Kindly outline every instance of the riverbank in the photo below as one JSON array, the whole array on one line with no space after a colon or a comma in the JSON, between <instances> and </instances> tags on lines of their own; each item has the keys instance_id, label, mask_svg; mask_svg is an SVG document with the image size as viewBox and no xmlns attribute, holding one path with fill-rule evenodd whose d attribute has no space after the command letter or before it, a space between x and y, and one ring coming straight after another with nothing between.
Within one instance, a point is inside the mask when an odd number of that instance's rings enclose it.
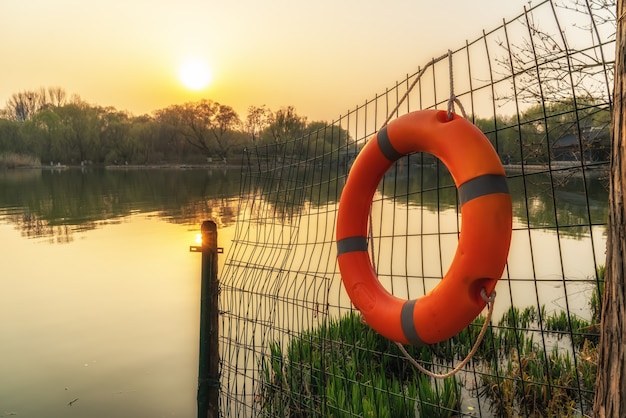
<instances>
[{"instance_id":1,"label":"riverbank","mask_svg":"<svg viewBox=\"0 0 626 418\"><path fill-rule=\"evenodd\" d=\"M94 169L119 170L174 169L184 170L193 169L238 169L242 166L235 164L212 163L206 164L194 164L174 163L158 164L136 165L67 165L58 163L60 164L45 165L39 164L13 165L6 165L0 164L0 169L17 169L21 170L26 169L52 170L53 171L71 169Z\"/></svg>"},{"instance_id":2,"label":"riverbank","mask_svg":"<svg viewBox=\"0 0 626 418\"><path fill-rule=\"evenodd\" d=\"M26 167L37 166L41 165L41 162L36 158L29 155L13 153L11 152L7 152L3 153L0 153L0 169L9 169Z\"/></svg>"},{"instance_id":3,"label":"riverbank","mask_svg":"<svg viewBox=\"0 0 626 418\"><path fill-rule=\"evenodd\" d=\"M110 170L120 170L163 169L236 169L240 168L242 166L235 164L214 163L202 164L186 164L182 163L180 164L160 164L138 165L105 165L104 168Z\"/></svg>"}]
</instances>

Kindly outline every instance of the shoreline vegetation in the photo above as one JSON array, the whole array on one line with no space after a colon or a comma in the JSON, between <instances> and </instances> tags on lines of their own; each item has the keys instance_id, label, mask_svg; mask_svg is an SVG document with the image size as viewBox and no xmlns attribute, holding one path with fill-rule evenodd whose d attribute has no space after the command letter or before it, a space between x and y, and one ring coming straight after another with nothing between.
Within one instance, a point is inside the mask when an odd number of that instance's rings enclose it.
<instances>
[{"instance_id":1,"label":"shoreline vegetation","mask_svg":"<svg viewBox=\"0 0 626 418\"><path fill-rule=\"evenodd\" d=\"M59 162L47 164L42 164L38 158L29 155L13 153L2 153L0 156L0 169L39 169L58 170L80 168L92 168L90 167L109 169L191 169L240 168L240 164L234 164L230 162L217 161L200 164L180 163L166 163L158 164L159 163L146 164L63 164Z\"/></svg>"},{"instance_id":2,"label":"shoreline vegetation","mask_svg":"<svg viewBox=\"0 0 626 418\"><path fill-rule=\"evenodd\" d=\"M77 164L65 164L60 162L44 164L36 157L26 154L21 154L10 152L0 153L0 169L45 169L58 170L72 168L79 168L94 167L108 169L212 169L219 168L234 169L241 168L241 164L220 160L216 160L203 163L170 162L138 164L118 163L104 163L94 164L90 162ZM556 175L560 174L572 176L581 175L577 172L581 167L581 161L554 161L549 164L502 164L508 174L517 173L523 171L530 173L534 173L551 171ZM604 170L607 168L597 164L588 165L584 164L588 175L605 175Z\"/></svg>"},{"instance_id":3,"label":"shoreline vegetation","mask_svg":"<svg viewBox=\"0 0 626 418\"><path fill-rule=\"evenodd\" d=\"M82 166L89 162L98 167L119 165L140 167L167 164L213 166L225 161L236 161L236 165L243 163L239 158L248 151L247 158L254 162L284 165L287 159L290 164L334 164L348 166L368 137L357 137L339 122L311 121L305 116L298 114L292 105L274 111L265 106L250 106L242 119L232 107L207 99L170 106L139 117L118 109L86 103L78 96L70 98L60 86L16 93L0 111L0 152L8 155L0 161L0 167L10 167L63 165ZM584 100L569 98L533 106L517 115L483 118L473 115L471 119L496 148L501 159L510 173L549 171L569 176L580 170L606 166L609 156L610 142L609 127L611 118L610 110L602 99L590 97ZM436 164L433 156L418 159L420 164ZM539 120L537 114L550 121L549 133ZM20 160L19 155L32 156L41 163ZM577 112L570 111L576 105Z\"/></svg>"},{"instance_id":4,"label":"shoreline vegetation","mask_svg":"<svg viewBox=\"0 0 626 418\"><path fill-rule=\"evenodd\" d=\"M0 153L0 169L30 168L41 168L41 162L38 158L25 154L20 154L12 152L6 152L4 153Z\"/></svg>"},{"instance_id":5,"label":"shoreline vegetation","mask_svg":"<svg viewBox=\"0 0 626 418\"><path fill-rule=\"evenodd\" d=\"M545 306L510 307L499 320L493 320L469 367L480 373L479 380L466 377L467 369L454 376L438 381L415 370L392 342L379 335L365 324L355 310L338 318L326 318L317 327L285 340L274 340L268 352L258 358L262 379L258 395L263 411L273 416L298 417L320 417L377 416L381 417L414 416L440 418L449 418L470 415L479 405L495 416L525 416L529 417L586 416L593 410L593 397L597 366L602 289L606 267L600 266L596 275L600 285L593 290L588 301L590 320L562 311L546 312ZM470 326L449 340L432 345L419 347L408 346L407 350L412 357L420 360L426 368L437 373L446 372L469 353L485 320L481 314ZM534 329L546 330L545 339L539 339Z\"/></svg>"}]
</instances>

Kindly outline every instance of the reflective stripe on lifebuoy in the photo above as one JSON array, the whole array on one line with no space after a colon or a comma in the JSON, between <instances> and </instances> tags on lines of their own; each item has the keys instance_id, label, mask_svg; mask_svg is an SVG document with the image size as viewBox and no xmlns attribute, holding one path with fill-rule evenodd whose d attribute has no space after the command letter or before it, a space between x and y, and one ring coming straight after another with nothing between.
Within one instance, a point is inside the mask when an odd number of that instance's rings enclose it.
<instances>
[{"instance_id":1,"label":"reflective stripe on lifebuoy","mask_svg":"<svg viewBox=\"0 0 626 418\"><path fill-rule=\"evenodd\" d=\"M450 121L446 111L426 110L410 113L398 118L382 129L365 146L355 160L342 193L337 216L337 244L338 262L344 285L350 298L367 323L380 334L396 342L415 345L431 344L450 338L469 325L487 304L480 294L482 289L491 295L506 265L512 230L512 206L504 171L497 154L484 134L470 122L454 114ZM404 300L391 295L380 283L372 266L367 247L367 226L373 196L386 171L401 157L412 152L427 152L439 158L449 169L458 190L462 221L456 253L446 275L431 292L416 300Z\"/></svg>"}]
</instances>

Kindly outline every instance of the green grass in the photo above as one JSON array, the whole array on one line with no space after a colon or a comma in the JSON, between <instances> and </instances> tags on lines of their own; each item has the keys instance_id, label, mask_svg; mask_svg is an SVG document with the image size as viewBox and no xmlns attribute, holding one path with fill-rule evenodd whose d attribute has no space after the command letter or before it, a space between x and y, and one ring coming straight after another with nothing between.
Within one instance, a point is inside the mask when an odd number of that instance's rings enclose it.
<instances>
[{"instance_id":1,"label":"green grass","mask_svg":"<svg viewBox=\"0 0 626 418\"><path fill-rule=\"evenodd\" d=\"M460 384L452 377L439 383L417 373L404 358L399 355L394 343L384 338L362 323L358 314L351 313L338 320L330 320L311 332L306 332L290 341L286 348L276 343L270 344L270 353L261 359L263 382L262 396L264 411L272 416L291 417L399 417L414 416L416 406L429 417L451 417L457 415L461 402ZM410 347L413 355L419 356L421 351L430 352L426 347L418 348ZM429 354L423 360L433 359Z\"/></svg>"},{"instance_id":2,"label":"green grass","mask_svg":"<svg viewBox=\"0 0 626 418\"><path fill-rule=\"evenodd\" d=\"M601 317L602 302L602 298L604 291L604 284L605 280L606 266L599 266L597 270L597 286L593 289L592 295L590 299L589 304L591 310L592 316L591 320L593 324L599 324Z\"/></svg>"},{"instance_id":3,"label":"green grass","mask_svg":"<svg viewBox=\"0 0 626 418\"><path fill-rule=\"evenodd\" d=\"M461 417L462 387L463 371L458 376L437 381L418 372L402 355L394 343L382 337L362 322L358 313L350 313L342 318L325 321L317 328L294 337L285 345L272 343L268 354L259 358L263 377L261 392L264 412L270 416L293 417L403 417L407 416L434 417ZM483 399L495 415L536 417L577 416L592 411L595 379L597 372L597 350L598 337L595 325L600 313L604 268L598 271L598 284L590 296L591 323L566 312L546 313L545 307L510 308L489 327L470 365L479 377L466 389ZM424 347L406 347L409 354L432 371L448 370L471 350L486 318L481 315L467 328L447 341Z\"/></svg>"},{"instance_id":4,"label":"green grass","mask_svg":"<svg viewBox=\"0 0 626 418\"><path fill-rule=\"evenodd\" d=\"M591 341L597 344L599 341L599 336L598 331L594 328L590 322L573 315L568 315L563 311L554 313L545 319L545 329L554 333L561 339L564 336L571 335L575 346L580 349L586 341Z\"/></svg>"},{"instance_id":5,"label":"green grass","mask_svg":"<svg viewBox=\"0 0 626 418\"><path fill-rule=\"evenodd\" d=\"M461 402L461 387L457 382L453 376L440 381L433 382L424 375L420 375L418 382L418 392L419 394L418 409L420 417L435 417L433 418L457 416Z\"/></svg>"},{"instance_id":6,"label":"green grass","mask_svg":"<svg viewBox=\"0 0 626 418\"><path fill-rule=\"evenodd\" d=\"M482 388L478 395L489 399L492 412L497 415L512 416L545 417L575 416L581 410L579 395L583 403L582 408L584 412L591 412L593 397L593 387L597 370L597 350L586 348L587 352L584 356L579 353L578 368L569 353L560 349L556 345L547 353L536 344L525 344L521 350L513 349L507 361L501 365L497 375L492 367L482 377Z\"/></svg>"}]
</instances>

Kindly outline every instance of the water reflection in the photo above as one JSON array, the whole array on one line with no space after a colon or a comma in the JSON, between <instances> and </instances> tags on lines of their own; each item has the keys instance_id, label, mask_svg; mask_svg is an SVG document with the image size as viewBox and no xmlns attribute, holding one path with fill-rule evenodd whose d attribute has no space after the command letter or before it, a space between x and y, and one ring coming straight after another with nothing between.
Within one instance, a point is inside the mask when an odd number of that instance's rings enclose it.
<instances>
[{"instance_id":1,"label":"water reflection","mask_svg":"<svg viewBox=\"0 0 626 418\"><path fill-rule=\"evenodd\" d=\"M13 226L0 223L2 245L0 285L0 396L0 415L14 413L21 417L137 417L152 416L187 417L194 415L197 378L200 258L187 250L195 234L184 226L166 222L154 214L131 214L115 224L72 235L77 238L68 245L43 245L37 240L24 238ZM70 407L68 403L76 398L80 399ZM220 240L228 237L223 231Z\"/></svg>"},{"instance_id":2,"label":"water reflection","mask_svg":"<svg viewBox=\"0 0 626 418\"><path fill-rule=\"evenodd\" d=\"M513 202L514 223L523 228L559 229L563 234L580 237L589 232L589 226L606 224L608 215L608 187L600 171L588 171L584 177L581 168L564 171L541 171L534 173L508 173L508 184ZM382 194L387 198L395 197L396 202L414 207L421 207L434 212L456 208L458 204L457 193L451 176L443 164L424 166L407 165L400 163L386 174L381 188Z\"/></svg>"},{"instance_id":3,"label":"water reflection","mask_svg":"<svg viewBox=\"0 0 626 418\"><path fill-rule=\"evenodd\" d=\"M239 192L245 189L258 193L257 199L245 199L243 209L267 221L289 222L302 214L308 206L323 207L338 201L345 178L343 170L326 167L303 167L293 166L281 180L257 173L243 175L244 180L255 183L240 185L241 170L183 170L173 169L151 170L115 169L103 170L12 170L0 172L0 219L16 226L24 237L49 238L51 242L63 243L72 242L74 232L90 230L106 224L119 222L124 217L134 213L155 213L173 223L199 225L204 219L213 219L220 227L233 225L238 214ZM569 171L565 174L541 172L524 176L511 174L508 181L513 200L513 209L516 224L524 227L553 229L558 227L565 235L580 236L587 234L590 226L606 224L608 192L603 180L592 173L583 178L580 171ZM389 171L379 188L384 198L394 198L396 203L435 212L456 208L458 204L457 193L451 176L442 164L424 166L408 165L401 162ZM261 200L268 205L259 204Z\"/></svg>"},{"instance_id":4,"label":"water reflection","mask_svg":"<svg viewBox=\"0 0 626 418\"><path fill-rule=\"evenodd\" d=\"M16 170L0 171L0 220L14 225L25 238L49 238L51 242L67 243L72 241L76 232L94 229L106 224L118 223L126 216L139 213L154 213L172 223L197 225L206 219L212 219L221 227L233 225L237 214L237 198L239 191L239 170L181 170L175 169L153 170L136 170L114 169L86 170L71 169L67 170Z\"/></svg>"},{"instance_id":5,"label":"water reflection","mask_svg":"<svg viewBox=\"0 0 626 418\"><path fill-rule=\"evenodd\" d=\"M282 179L262 173L240 177L240 170L21 170L0 172L0 234L4 247L0 285L1 348L0 375L12 377L0 381L0 392L7 401L0 406L23 416L192 416L195 406L199 304L199 260L186 251L194 235L203 219L214 219L220 228L221 245L235 241L227 269L220 265L222 289L221 304L223 337L237 339L237 344L224 349L224 360L254 374L258 358L241 349L243 343L265 348L273 340L291 336L285 330L296 331L316 326L324 317L341 315L351 306L337 272L334 239L334 220L345 172L317 167L293 167ZM568 305L570 312L586 318L588 295L595 282L592 276L603 253L603 228L592 226L606 222L606 190L598 177L560 176L538 173L524 177L510 176L516 227L505 277L499 283L498 315L509 306L545 305L554 311ZM431 289L440 279L453 257L458 237L457 197L451 178L444 170L433 167L397 167L390 172L379 188L374 207L376 262L382 284L399 297L416 298ZM254 395L254 385L225 378L224 383L235 395ZM71 245L40 245L33 237ZM243 219L240 235L235 234L234 222ZM89 239L76 239L89 229ZM81 399L70 408L67 403L77 397Z\"/></svg>"},{"instance_id":6,"label":"water reflection","mask_svg":"<svg viewBox=\"0 0 626 418\"><path fill-rule=\"evenodd\" d=\"M280 172L272 171L277 168L265 169L250 165L244 168L242 190L248 190L256 197L245 202L250 206L244 208L251 212L252 216L269 221L291 222L304 212L308 206L317 207L323 207L338 201L345 180L346 172L344 166L317 165L305 165L293 164L280 168ZM258 205L261 198L264 205ZM260 207L262 206L263 213L259 214Z\"/></svg>"}]
</instances>

